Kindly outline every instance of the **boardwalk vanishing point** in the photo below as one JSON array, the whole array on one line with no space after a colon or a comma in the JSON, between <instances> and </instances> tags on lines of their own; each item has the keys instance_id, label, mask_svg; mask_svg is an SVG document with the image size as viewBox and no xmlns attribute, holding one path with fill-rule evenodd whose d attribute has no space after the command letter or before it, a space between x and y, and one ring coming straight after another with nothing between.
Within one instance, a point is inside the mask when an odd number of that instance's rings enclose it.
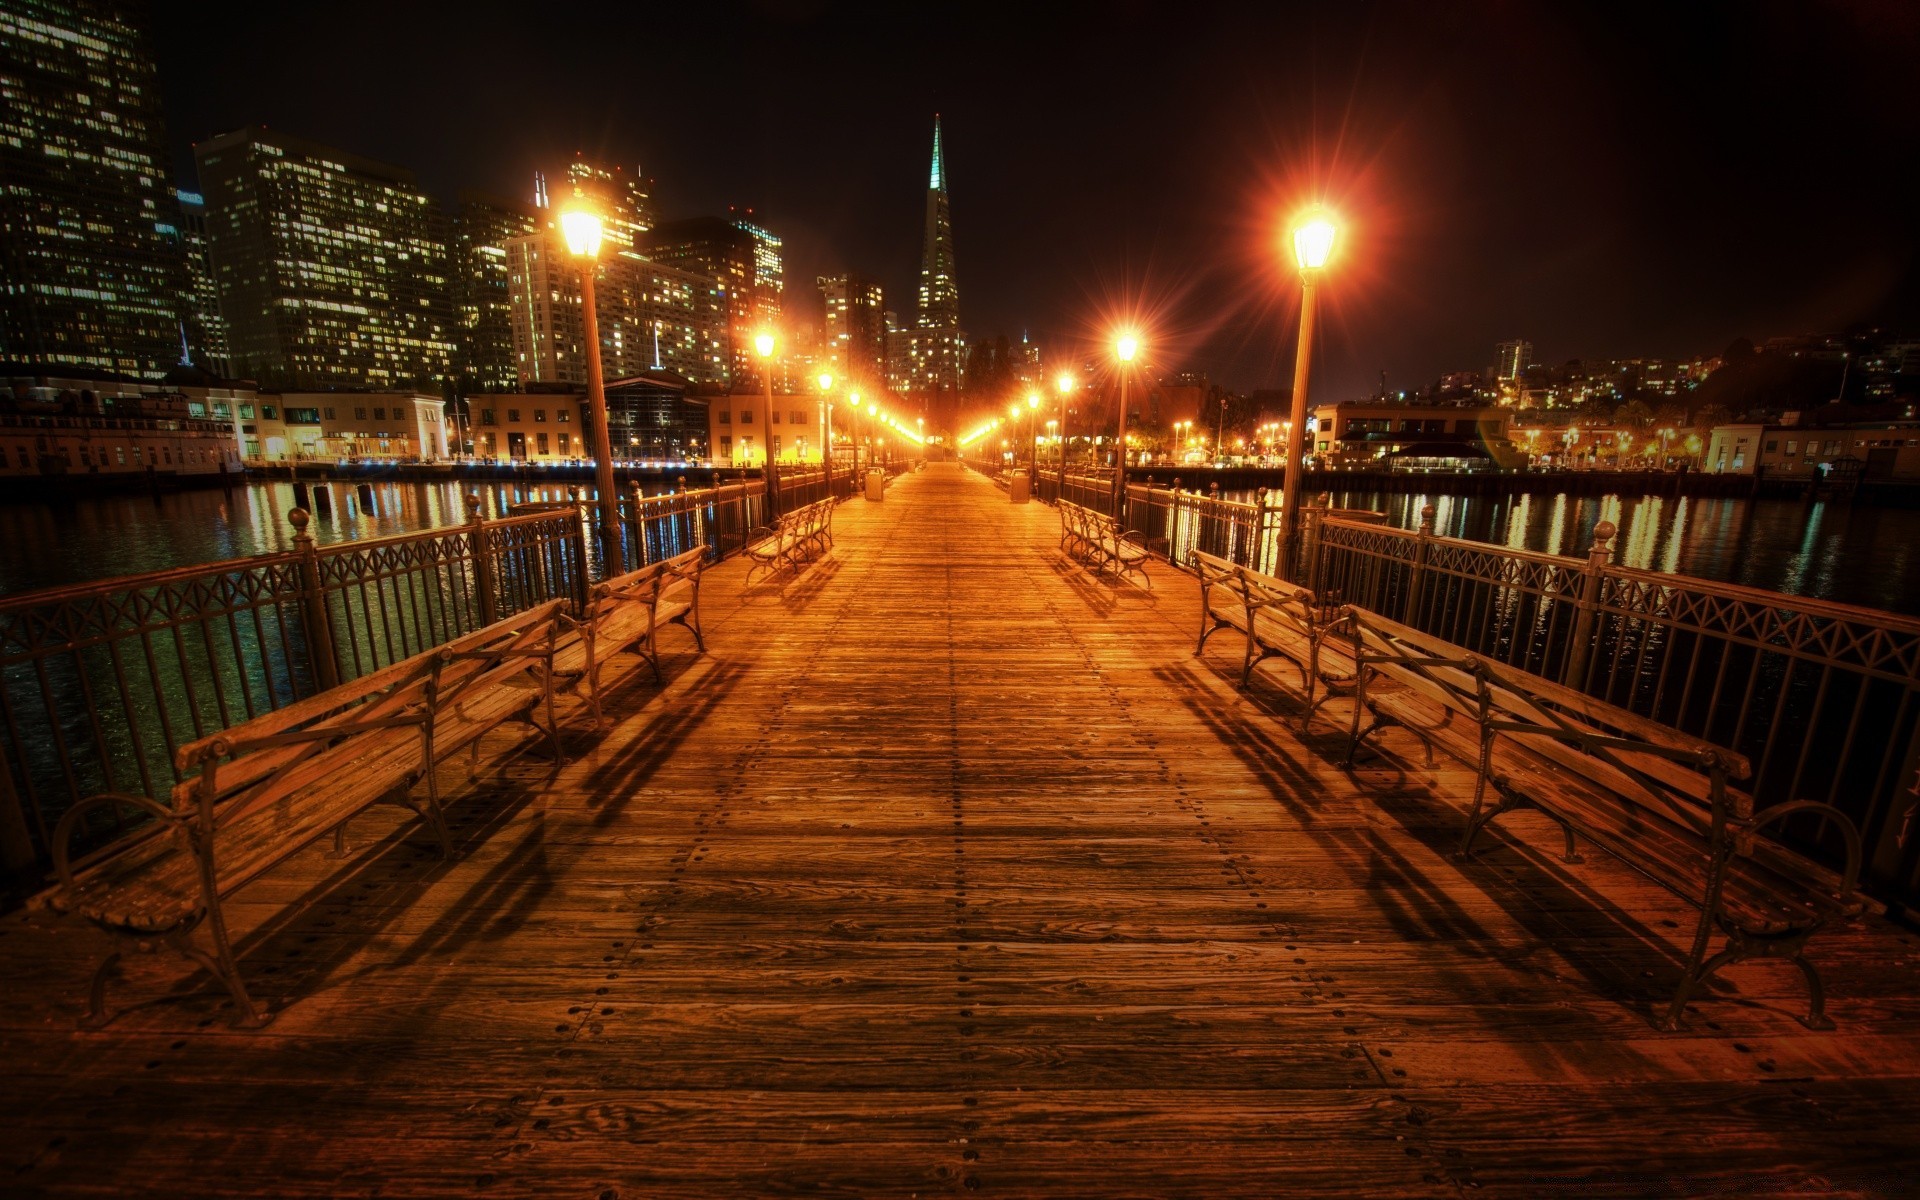
<instances>
[{"instance_id":1,"label":"boardwalk vanishing point","mask_svg":"<svg viewBox=\"0 0 1920 1200\"><path fill-rule=\"evenodd\" d=\"M956 466L935 464L836 514L837 547L806 570L748 582L741 558L711 568L703 585L708 654L676 640L663 687L640 682L612 700L608 731L575 721L558 779L529 757L471 785L457 762L442 777L456 819L453 861L396 808L354 822L360 855L332 860L321 843L229 904L249 985L277 1014L261 1031L232 1029L220 987L165 956L130 963L114 994L128 1009L101 1032L75 1028L102 937L39 908L0 920L9 975L0 1012L0 1193L12 1196L1090 1196L1892 1194L1911 1189L1920 1116L1920 952L1913 932L1873 917L1817 942L1837 1031L1804 1030L1802 982L1789 964L1739 965L1696 1000L1686 1032L1659 1034L1647 1017L1670 993L1691 929L1667 893L1599 853L1569 866L1535 817L1519 813L1468 863L1450 858L1473 779L1388 736L1389 757L1341 771L1348 709L1337 699L1303 739L1292 694L1260 683L1240 692L1238 650L1220 636L1196 659L1200 599L1192 578L1159 564L1151 588L1091 577L1057 552L1058 519Z\"/></svg>"}]
</instances>

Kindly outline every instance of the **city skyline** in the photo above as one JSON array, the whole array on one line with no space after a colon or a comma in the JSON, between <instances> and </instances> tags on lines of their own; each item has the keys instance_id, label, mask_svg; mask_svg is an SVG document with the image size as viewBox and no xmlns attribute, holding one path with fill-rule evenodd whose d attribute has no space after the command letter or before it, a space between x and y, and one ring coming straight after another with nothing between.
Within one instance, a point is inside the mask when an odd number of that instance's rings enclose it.
<instances>
[{"instance_id":1,"label":"city skyline","mask_svg":"<svg viewBox=\"0 0 1920 1200\"><path fill-rule=\"evenodd\" d=\"M1482 363L1492 340L1523 335L1546 355L1691 357L1743 336L1839 329L1859 321L1912 319L1915 223L1875 168L1836 192L1846 165L1904 162L1916 141L1911 108L1894 102L1888 66L1918 43L1913 16L1889 10L1763 10L1735 23L1628 12L1614 20L1534 14L1497 21L1477 5L1436 14L1377 8L1339 16L1295 7L1249 21L1202 13L1157 37L1153 10L1027 18L987 52L991 19L916 57L888 53L848 17L770 9L663 14L648 43L720 46L757 69L716 94L692 86L705 66L653 56L644 100L598 69L629 25L615 12L564 87L512 94L462 83L460 106L435 98L448 62L467 73L487 22L446 29L405 13L345 10L328 18L156 5L157 36L175 150L228 126L260 122L410 166L437 193L472 187L518 197L533 165L570 152L643 165L660 180L662 218L693 217L751 203L784 238L793 279L858 272L910 296L920 248L912 179L924 170L925 122L937 110L962 157L954 220L965 228L969 331L982 337L1031 331L1045 345L1093 341L1129 301L1152 328L1146 352L1245 389L1283 385L1291 355L1287 293L1272 242L1292 200L1315 184L1351 208L1350 271L1328 288L1321 379L1339 393L1370 391L1381 369L1406 384ZM274 44L312 68L310 87L260 89L258 63L228 63L228 46ZM861 101L782 108L781 95L820 94L818 81L858 66ZM409 65L388 93L364 95L340 61L378 70ZM1096 85L1096 64L1132 57L1145 87ZM962 69L982 56L1031 86L1009 89ZM1779 72L1807 82L1789 98L1767 92ZM1207 65L1205 89L1176 83L1193 63ZM798 289L800 311L818 315L819 296ZM903 43L937 14L906 18ZM534 51L536 75L560 65Z\"/></svg>"}]
</instances>

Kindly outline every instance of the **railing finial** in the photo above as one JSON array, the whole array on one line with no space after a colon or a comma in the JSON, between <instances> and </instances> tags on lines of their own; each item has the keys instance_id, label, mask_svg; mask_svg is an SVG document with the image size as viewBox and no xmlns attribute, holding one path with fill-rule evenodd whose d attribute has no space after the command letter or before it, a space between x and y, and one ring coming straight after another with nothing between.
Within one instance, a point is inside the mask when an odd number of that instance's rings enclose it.
<instances>
[{"instance_id":1,"label":"railing finial","mask_svg":"<svg viewBox=\"0 0 1920 1200\"><path fill-rule=\"evenodd\" d=\"M311 535L307 532L310 521L310 514L305 508L294 507L287 513L287 520L294 530L294 537L296 541L311 540Z\"/></svg>"}]
</instances>

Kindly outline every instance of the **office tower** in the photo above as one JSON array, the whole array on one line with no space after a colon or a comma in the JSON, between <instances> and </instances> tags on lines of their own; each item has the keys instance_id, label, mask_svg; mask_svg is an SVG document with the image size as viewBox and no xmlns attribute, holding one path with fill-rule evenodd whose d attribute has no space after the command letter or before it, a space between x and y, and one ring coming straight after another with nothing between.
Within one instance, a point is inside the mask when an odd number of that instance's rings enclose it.
<instances>
[{"instance_id":1,"label":"office tower","mask_svg":"<svg viewBox=\"0 0 1920 1200\"><path fill-rule=\"evenodd\" d=\"M701 383L729 383L730 375L727 297L719 282L708 276L649 261L642 255L603 244L597 264L596 302L604 375L608 380L634 376L650 370L667 370ZM506 247L517 379L523 385L541 382L586 382L579 265L555 230L510 240Z\"/></svg>"},{"instance_id":2,"label":"office tower","mask_svg":"<svg viewBox=\"0 0 1920 1200\"><path fill-rule=\"evenodd\" d=\"M590 200L602 220L603 238L619 250L633 250L642 236L657 223L652 198L654 180L637 172L630 173L622 166L604 166L577 155L566 171L565 195L577 200ZM539 182L541 207L547 207L544 178ZM556 200L556 206L565 207L566 199Z\"/></svg>"},{"instance_id":3,"label":"office tower","mask_svg":"<svg viewBox=\"0 0 1920 1200\"><path fill-rule=\"evenodd\" d=\"M218 376L229 376L231 367L226 326L219 308L218 295L209 254L204 199L197 193L178 190L179 221L178 226L179 248L186 266L189 289L184 335L187 343L186 357L192 364Z\"/></svg>"},{"instance_id":4,"label":"office tower","mask_svg":"<svg viewBox=\"0 0 1920 1200\"><path fill-rule=\"evenodd\" d=\"M755 333L779 328L783 285L779 237L738 218L699 217L659 225L640 237L636 247L646 258L658 264L709 277L723 289L728 317L729 370L732 380L757 379L759 368L754 347Z\"/></svg>"},{"instance_id":5,"label":"office tower","mask_svg":"<svg viewBox=\"0 0 1920 1200\"><path fill-rule=\"evenodd\" d=\"M100 0L0 0L0 359L32 364L70 364L135 374L160 375L179 360L188 284L178 238L156 65L149 43L145 4Z\"/></svg>"},{"instance_id":6,"label":"office tower","mask_svg":"<svg viewBox=\"0 0 1920 1200\"><path fill-rule=\"evenodd\" d=\"M923 254L919 285L919 307L914 327L905 343L905 380L908 391L951 396L961 384L966 343L960 327L947 175L944 160L940 119L936 114L929 186L926 197Z\"/></svg>"},{"instance_id":7,"label":"office tower","mask_svg":"<svg viewBox=\"0 0 1920 1200\"><path fill-rule=\"evenodd\" d=\"M298 387L439 388L455 350L444 220L408 171L258 127L225 134L195 147L206 207L210 255L236 373L268 383Z\"/></svg>"},{"instance_id":8,"label":"office tower","mask_svg":"<svg viewBox=\"0 0 1920 1200\"><path fill-rule=\"evenodd\" d=\"M852 273L819 277L817 282L825 301L825 327L826 349L840 374L848 378L880 383L888 379L888 329L882 284L872 278Z\"/></svg>"},{"instance_id":9,"label":"office tower","mask_svg":"<svg viewBox=\"0 0 1920 1200\"><path fill-rule=\"evenodd\" d=\"M1500 342L1496 346L1496 360L1495 373L1497 380L1518 380L1532 363L1532 344L1522 340Z\"/></svg>"},{"instance_id":10,"label":"office tower","mask_svg":"<svg viewBox=\"0 0 1920 1200\"><path fill-rule=\"evenodd\" d=\"M454 220L452 249L453 301L457 330L456 376L464 390L511 391L519 384L514 348L509 275L506 245L513 239L534 234L542 227L541 215L530 205L462 192Z\"/></svg>"}]
</instances>

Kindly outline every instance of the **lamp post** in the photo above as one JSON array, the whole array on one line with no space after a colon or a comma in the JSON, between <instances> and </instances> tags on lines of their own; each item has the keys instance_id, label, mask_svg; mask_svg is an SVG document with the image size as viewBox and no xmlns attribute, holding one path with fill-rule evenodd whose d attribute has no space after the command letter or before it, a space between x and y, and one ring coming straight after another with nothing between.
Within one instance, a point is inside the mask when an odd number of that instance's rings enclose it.
<instances>
[{"instance_id":1,"label":"lamp post","mask_svg":"<svg viewBox=\"0 0 1920 1200\"><path fill-rule=\"evenodd\" d=\"M878 444L877 433L878 411L876 402L869 401L867 409L868 465L870 471L876 464L876 453Z\"/></svg>"},{"instance_id":2,"label":"lamp post","mask_svg":"<svg viewBox=\"0 0 1920 1200\"><path fill-rule=\"evenodd\" d=\"M1126 469L1126 432L1129 404L1129 368L1138 348L1138 339L1132 333L1123 333L1116 339L1115 348L1116 357L1119 362L1120 382L1118 410L1116 423L1115 462L1112 499L1112 516L1124 526L1125 479Z\"/></svg>"},{"instance_id":3,"label":"lamp post","mask_svg":"<svg viewBox=\"0 0 1920 1200\"><path fill-rule=\"evenodd\" d=\"M1060 477L1060 495L1056 499L1065 499L1064 483L1067 449L1067 398L1074 388L1075 380L1071 374L1063 373L1057 378L1057 387L1059 394L1059 424L1058 465Z\"/></svg>"},{"instance_id":4,"label":"lamp post","mask_svg":"<svg viewBox=\"0 0 1920 1200\"><path fill-rule=\"evenodd\" d=\"M581 261L583 328L588 375L588 403L592 413L593 429L597 447L596 484L600 512L604 577L610 578L624 573L623 553L614 476L613 459L597 321L595 282L597 255L601 240L601 222L597 215L585 210L569 210L560 216L562 231L568 250Z\"/></svg>"},{"instance_id":5,"label":"lamp post","mask_svg":"<svg viewBox=\"0 0 1920 1200\"><path fill-rule=\"evenodd\" d=\"M1291 421L1287 433L1287 456L1282 492L1283 527L1280 563L1282 577L1296 582L1294 555L1300 528L1299 504L1305 460L1307 398L1315 307L1315 286L1333 248L1336 232L1334 224L1325 217L1313 217L1294 229L1293 244L1301 279L1302 303L1291 407Z\"/></svg>"},{"instance_id":6,"label":"lamp post","mask_svg":"<svg viewBox=\"0 0 1920 1200\"><path fill-rule=\"evenodd\" d=\"M1224 420L1226 413L1228 401L1227 395L1223 394L1220 398L1220 414L1216 439L1216 455L1223 454L1225 449L1224 432Z\"/></svg>"},{"instance_id":7,"label":"lamp post","mask_svg":"<svg viewBox=\"0 0 1920 1200\"><path fill-rule=\"evenodd\" d=\"M824 493L828 498L833 495L831 475L833 449L831 429L831 392L835 377L829 372L822 371L816 379L821 392L820 407L820 421Z\"/></svg>"},{"instance_id":8,"label":"lamp post","mask_svg":"<svg viewBox=\"0 0 1920 1200\"><path fill-rule=\"evenodd\" d=\"M768 431L764 471L769 523L778 515L778 482L776 460L770 431L773 419L772 359L776 348L776 338L770 331L755 334L754 347L761 360L761 371L764 389L766 427Z\"/></svg>"},{"instance_id":9,"label":"lamp post","mask_svg":"<svg viewBox=\"0 0 1920 1200\"><path fill-rule=\"evenodd\" d=\"M1037 488L1037 431L1038 421L1037 412L1040 402L1040 394L1036 391L1030 391L1027 397L1029 433L1029 457L1028 470L1030 491Z\"/></svg>"}]
</instances>

